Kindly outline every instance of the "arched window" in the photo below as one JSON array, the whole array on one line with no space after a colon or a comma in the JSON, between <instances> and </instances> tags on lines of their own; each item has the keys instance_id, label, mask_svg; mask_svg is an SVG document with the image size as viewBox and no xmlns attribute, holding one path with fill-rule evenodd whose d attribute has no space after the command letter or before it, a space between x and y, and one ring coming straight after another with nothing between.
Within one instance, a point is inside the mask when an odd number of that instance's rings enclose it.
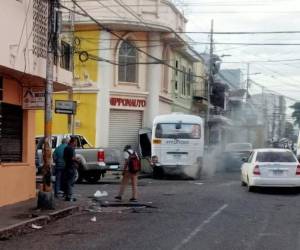
<instances>
[{"instance_id":1,"label":"arched window","mask_svg":"<svg viewBox=\"0 0 300 250\"><path fill-rule=\"evenodd\" d=\"M137 70L138 54L136 48L131 44L133 43L126 41L128 42L122 42L122 43L119 50L119 65L118 76L119 82L130 82L134 83L137 82Z\"/></svg>"}]
</instances>

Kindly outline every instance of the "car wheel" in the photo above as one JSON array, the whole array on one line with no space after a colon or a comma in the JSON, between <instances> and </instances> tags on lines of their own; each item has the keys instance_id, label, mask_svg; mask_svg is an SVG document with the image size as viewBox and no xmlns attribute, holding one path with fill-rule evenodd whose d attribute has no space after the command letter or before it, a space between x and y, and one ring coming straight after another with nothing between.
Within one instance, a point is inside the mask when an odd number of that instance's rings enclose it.
<instances>
[{"instance_id":1,"label":"car wheel","mask_svg":"<svg viewBox=\"0 0 300 250\"><path fill-rule=\"evenodd\" d=\"M76 172L78 172L76 183L82 183L83 179L83 174L80 170Z\"/></svg>"},{"instance_id":2,"label":"car wheel","mask_svg":"<svg viewBox=\"0 0 300 250\"><path fill-rule=\"evenodd\" d=\"M246 186L247 185L245 181L244 182L243 178L241 174L241 186Z\"/></svg>"},{"instance_id":3,"label":"car wheel","mask_svg":"<svg viewBox=\"0 0 300 250\"><path fill-rule=\"evenodd\" d=\"M89 172L87 172L84 177L85 180L90 183L93 184L97 183L100 180L101 176L101 172L97 172L91 171Z\"/></svg>"},{"instance_id":4,"label":"car wheel","mask_svg":"<svg viewBox=\"0 0 300 250\"><path fill-rule=\"evenodd\" d=\"M249 177L247 177L247 184L248 192L252 192L256 189L254 188L256 187L249 185Z\"/></svg>"}]
</instances>

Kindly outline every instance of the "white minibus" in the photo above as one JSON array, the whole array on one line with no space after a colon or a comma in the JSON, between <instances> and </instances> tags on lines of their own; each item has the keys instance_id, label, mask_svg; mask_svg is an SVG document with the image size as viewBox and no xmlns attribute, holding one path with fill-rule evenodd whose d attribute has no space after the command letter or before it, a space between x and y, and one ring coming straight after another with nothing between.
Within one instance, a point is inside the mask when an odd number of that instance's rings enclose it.
<instances>
[{"instance_id":1,"label":"white minibus","mask_svg":"<svg viewBox=\"0 0 300 250\"><path fill-rule=\"evenodd\" d=\"M153 170L153 174L155 178L159 178L166 174L177 174L189 177L196 178L200 177L203 162L204 146L204 131L203 120L200 116L182 114L180 113L174 113L166 115L159 115L154 119L152 131L152 146L151 146Z\"/></svg>"}]
</instances>

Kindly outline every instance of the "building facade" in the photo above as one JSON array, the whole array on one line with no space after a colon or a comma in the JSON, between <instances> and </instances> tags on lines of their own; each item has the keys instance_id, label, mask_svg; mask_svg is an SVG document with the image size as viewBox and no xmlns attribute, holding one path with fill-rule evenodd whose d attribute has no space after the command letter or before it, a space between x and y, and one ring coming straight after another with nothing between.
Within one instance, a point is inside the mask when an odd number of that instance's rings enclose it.
<instances>
[{"instance_id":1,"label":"building facade","mask_svg":"<svg viewBox=\"0 0 300 250\"><path fill-rule=\"evenodd\" d=\"M264 141L268 143L278 142L282 138L285 136L286 109L286 101L284 97L279 95L268 93L264 93L251 96L251 101L256 108L257 118L259 122L263 125L264 131Z\"/></svg>"},{"instance_id":2,"label":"building facade","mask_svg":"<svg viewBox=\"0 0 300 250\"><path fill-rule=\"evenodd\" d=\"M35 152L35 108L44 108L43 105L45 87L47 42L47 11L48 7L47 2L35 0L24 0L22 1L1 1L0 8L5 11L0 17L0 29L4 35L1 37L0 43L0 134L0 206L14 203L35 197L36 193L35 172L35 162L34 158ZM54 88L56 91L65 89L71 80L71 74L67 71L58 65L54 70Z\"/></svg>"},{"instance_id":3,"label":"building facade","mask_svg":"<svg viewBox=\"0 0 300 250\"><path fill-rule=\"evenodd\" d=\"M75 132L84 134L96 146L122 148L127 144L131 144L136 147L138 142L138 131L142 128L151 128L154 117L160 114L175 112L192 113L193 90L195 83L203 84L198 78L192 77L196 71L195 63L201 62L201 57L189 47L186 38L176 33L185 30L186 19L171 2L167 1L136 1L127 0L125 5L112 1L108 1L101 4L89 1L80 1L80 6L85 10L95 10L90 13L101 25L95 23L89 18L81 16L76 16L75 21L75 71L75 100L79 100L78 109L79 113L76 117L77 125ZM66 98L67 93L57 93L57 98ZM64 129L54 128L55 132L60 133L67 128L64 124ZM87 129L91 133L87 134L83 128ZM58 115L53 119L60 119ZM68 1L62 3L68 5ZM93 101L88 102L93 97Z\"/></svg>"}]
</instances>

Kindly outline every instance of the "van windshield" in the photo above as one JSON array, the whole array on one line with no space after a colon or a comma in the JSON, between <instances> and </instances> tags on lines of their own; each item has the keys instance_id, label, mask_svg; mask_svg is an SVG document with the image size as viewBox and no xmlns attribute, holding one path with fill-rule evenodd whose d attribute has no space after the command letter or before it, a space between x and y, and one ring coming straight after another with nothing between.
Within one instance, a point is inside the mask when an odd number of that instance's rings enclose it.
<instances>
[{"instance_id":1,"label":"van windshield","mask_svg":"<svg viewBox=\"0 0 300 250\"><path fill-rule=\"evenodd\" d=\"M155 136L157 138L166 138L185 139L200 139L201 137L201 128L199 124L195 124L175 123L160 123L156 125Z\"/></svg>"}]
</instances>

